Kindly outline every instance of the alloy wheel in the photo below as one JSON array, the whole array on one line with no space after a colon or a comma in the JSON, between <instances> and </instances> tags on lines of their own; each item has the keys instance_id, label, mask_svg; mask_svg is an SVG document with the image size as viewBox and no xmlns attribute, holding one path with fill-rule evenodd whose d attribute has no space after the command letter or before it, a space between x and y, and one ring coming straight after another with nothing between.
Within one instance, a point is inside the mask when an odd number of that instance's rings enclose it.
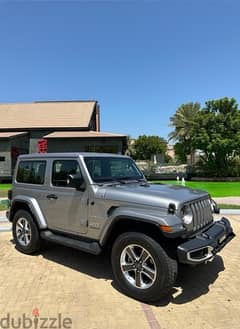
<instances>
[{"instance_id":1,"label":"alloy wheel","mask_svg":"<svg viewBox=\"0 0 240 329\"><path fill-rule=\"evenodd\" d=\"M19 243L21 245L25 247L29 245L31 241L32 234L30 225L27 219L22 217L23 218L19 218L16 223L16 236Z\"/></svg>"},{"instance_id":2,"label":"alloy wheel","mask_svg":"<svg viewBox=\"0 0 240 329\"><path fill-rule=\"evenodd\" d=\"M121 254L120 259L120 264L122 273L125 278L130 284L136 288L143 289L147 289L151 287L154 283L156 279L157 274L157 270L156 265L152 256L149 251L148 251L140 245L135 244L131 244L124 248Z\"/></svg>"}]
</instances>

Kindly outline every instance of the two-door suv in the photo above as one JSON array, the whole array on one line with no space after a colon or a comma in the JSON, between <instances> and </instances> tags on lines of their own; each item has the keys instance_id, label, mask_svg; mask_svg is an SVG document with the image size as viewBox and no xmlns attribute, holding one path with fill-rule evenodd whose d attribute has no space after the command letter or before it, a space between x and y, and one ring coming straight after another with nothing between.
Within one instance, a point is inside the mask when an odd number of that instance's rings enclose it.
<instances>
[{"instance_id":1,"label":"two-door suv","mask_svg":"<svg viewBox=\"0 0 240 329\"><path fill-rule=\"evenodd\" d=\"M8 217L13 224L13 235L17 249L26 254L32 254L40 248L42 240L47 240L97 255L107 248L111 249L111 260L114 278L122 290L128 295L143 301L153 302L157 300L173 286L177 275L178 263L197 264L207 262L235 236L226 217L214 222L212 213L218 209L207 193L178 186L149 184L132 159L126 156L110 154L86 153L51 153L19 156L13 179L13 188L9 193L11 205Z\"/></svg>"}]
</instances>

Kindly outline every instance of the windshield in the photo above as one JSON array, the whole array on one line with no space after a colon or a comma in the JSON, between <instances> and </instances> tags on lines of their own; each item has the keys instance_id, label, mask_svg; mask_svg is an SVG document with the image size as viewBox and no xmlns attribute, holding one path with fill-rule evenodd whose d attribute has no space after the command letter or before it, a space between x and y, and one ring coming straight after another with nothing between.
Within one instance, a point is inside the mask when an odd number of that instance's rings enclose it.
<instances>
[{"instance_id":1,"label":"windshield","mask_svg":"<svg viewBox=\"0 0 240 329\"><path fill-rule=\"evenodd\" d=\"M132 180L143 180L144 176L137 167L133 160L129 158L113 157L83 157L91 177L94 182L106 182L111 181Z\"/></svg>"}]
</instances>

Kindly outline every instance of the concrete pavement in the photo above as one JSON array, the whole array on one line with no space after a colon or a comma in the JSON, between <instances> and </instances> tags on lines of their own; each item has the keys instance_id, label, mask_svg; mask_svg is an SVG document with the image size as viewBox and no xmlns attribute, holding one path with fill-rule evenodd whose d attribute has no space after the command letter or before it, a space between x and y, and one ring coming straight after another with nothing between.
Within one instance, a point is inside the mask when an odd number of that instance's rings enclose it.
<instances>
[{"instance_id":1,"label":"concrete pavement","mask_svg":"<svg viewBox=\"0 0 240 329\"><path fill-rule=\"evenodd\" d=\"M240 197L215 197L217 198L213 198L217 203L222 204L238 205L240 205Z\"/></svg>"},{"instance_id":2,"label":"concrete pavement","mask_svg":"<svg viewBox=\"0 0 240 329\"><path fill-rule=\"evenodd\" d=\"M240 317L240 295L238 289L240 285L240 264L239 260L240 222L236 216L230 217L236 236L211 263L193 268L183 267L179 268L179 277L170 295L154 305L150 305L139 302L127 297L120 292L113 281L110 264L106 255L94 256L61 246L55 245L50 245L34 256L30 256L19 253L13 246L11 233L0 233L0 320L9 313L11 318L18 319L24 312L27 317L34 318L32 311L41 317L54 318L61 314L62 318L70 318L73 324L68 328L79 329L123 329L127 328L140 329L224 329L228 328L239 329Z\"/></svg>"},{"instance_id":3,"label":"concrete pavement","mask_svg":"<svg viewBox=\"0 0 240 329\"><path fill-rule=\"evenodd\" d=\"M6 211L0 211L0 233L3 232L5 232L10 231L12 226L10 222L7 220L6 215Z\"/></svg>"}]
</instances>

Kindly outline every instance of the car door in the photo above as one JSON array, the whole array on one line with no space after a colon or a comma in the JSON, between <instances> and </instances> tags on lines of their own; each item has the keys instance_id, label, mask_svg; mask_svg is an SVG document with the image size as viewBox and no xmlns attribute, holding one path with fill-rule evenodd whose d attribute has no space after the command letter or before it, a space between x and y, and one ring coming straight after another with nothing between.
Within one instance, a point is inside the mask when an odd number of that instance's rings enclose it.
<instances>
[{"instance_id":1,"label":"car door","mask_svg":"<svg viewBox=\"0 0 240 329\"><path fill-rule=\"evenodd\" d=\"M50 164L50 180L49 185L45 192L44 200L41 205L42 210L50 229L61 231L74 234L84 234L87 232L88 214L88 192L87 188L81 191L73 187L69 183L69 177L81 178L82 175L79 163L76 159L68 159L60 159L52 160Z\"/></svg>"}]
</instances>

